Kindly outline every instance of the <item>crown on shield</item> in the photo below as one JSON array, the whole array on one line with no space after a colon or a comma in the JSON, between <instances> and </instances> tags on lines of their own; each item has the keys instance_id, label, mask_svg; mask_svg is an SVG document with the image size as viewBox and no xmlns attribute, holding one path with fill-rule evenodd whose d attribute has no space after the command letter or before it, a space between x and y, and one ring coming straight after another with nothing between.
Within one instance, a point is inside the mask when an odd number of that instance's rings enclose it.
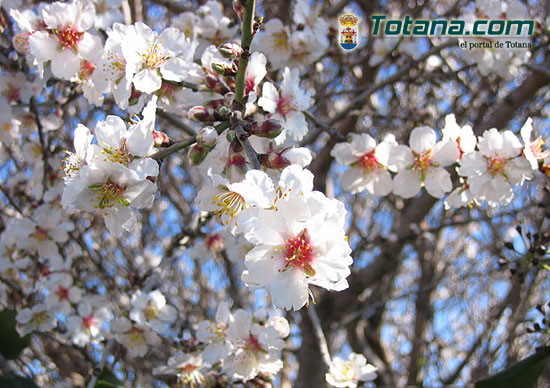
<instances>
[{"instance_id":1,"label":"crown on shield","mask_svg":"<svg viewBox=\"0 0 550 388\"><path fill-rule=\"evenodd\" d=\"M349 27L354 26L357 24L359 19L353 15L351 14L346 14L340 17L339 18L339 23L343 26Z\"/></svg>"}]
</instances>

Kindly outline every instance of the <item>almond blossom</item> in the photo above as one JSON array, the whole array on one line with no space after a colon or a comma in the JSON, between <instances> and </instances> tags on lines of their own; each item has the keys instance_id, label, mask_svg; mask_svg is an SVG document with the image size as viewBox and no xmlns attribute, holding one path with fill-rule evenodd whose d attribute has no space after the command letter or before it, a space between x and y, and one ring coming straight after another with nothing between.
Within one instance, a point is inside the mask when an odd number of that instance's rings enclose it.
<instances>
[{"instance_id":1,"label":"almond blossom","mask_svg":"<svg viewBox=\"0 0 550 388\"><path fill-rule=\"evenodd\" d=\"M20 246L28 252L35 254L44 259L49 259L50 264L54 267L59 267L63 264L63 259L59 251L58 243L65 243L69 238L68 231L71 231L74 227L72 223L63 220L63 214L59 208L53 208L46 204L39 206L35 213L33 220L27 219L21 219L16 223L15 228L20 239Z\"/></svg>"},{"instance_id":2,"label":"almond blossom","mask_svg":"<svg viewBox=\"0 0 550 388\"><path fill-rule=\"evenodd\" d=\"M285 201L278 201L276 210L260 210L250 223L254 226L245 236L249 242L255 245L245 258L246 269L241 276L246 285L266 287L270 292L274 305L281 308L298 310L307 303L310 295L309 284L314 284L332 290L341 290L347 288L346 278L350 273L349 267L353 261L350 255L351 251L345 237L343 226L345 211L342 207L329 204L330 200L320 193L304 198L291 198Z\"/></svg>"},{"instance_id":3,"label":"almond blossom","mask_svg":"<svg viewBox=\"0 0 550 388\"><path fill-rule=\"evenodd\" d=\"M150 346L159 346L162 342L161 338L149 327L135 323L124 317L120 317L115 320L112 325L112 329L115 334L117 340L127 348L130 354L134 357L142 357L146 355Z\"/></svg>"},{"instance_id":4,"label":"almond blossom","mask_svg":"<svg viewBox=\"0 0 550 388\"><path fill-rule=\"evenodd\" d=\"M131 34L131 39L124 39L122 46L122 52L126 61L126 74L132 74L132 82L136 89L145 93L152 93L161 88L162 79L179 82L186 79L188 74L195 66L193 62L193 56L198 43L189 39L176 28L167 28L159 34L143 23L137 22L135 26L135 35Z\"/></svg>"},{"instance_id":5,"label":"almond blossom","mask_svg":"<svg viewBox=\"0 0 550 388\"><path fill-rule=\"evenodd\" d=\"M156 96L148 104L143 113L144 118L128 128L122 119L117 116L108 116L105 120L98 123L95 129L95 136L101 150L101 156L97 158L101 161L119 163L136 172L140 180L142 180L148 177L156 177L159 172L159 167L157 161L146 157L153 153L154 145L153 133L155 120Z\"/></svg>"},{"instance_id":6,"label":"almond blossom","mask_svg":"<svg viewBox=\"0 0 550 388\"><path fill-rule=\"evenodd\" d=\"M164 296L158 289L145 294L139 290L132 296L131 303L133 308L130 313L130 318L139 325L147 325L157 333L160 334L164 333L167 329L168 325L172 324L177 318L177 312L175 308L167 304Z\"/></svg>"},{"instance_id":7,"label":"almond blossom","mask_svg":"<svg viewBox=\"0 0 550 388\"><path fill-rule=\"evenodd\" d=\"M112 163L104 163L100 168L96 166L86 166L80 170L79 178L73 180L67 184L63 193L62 206L70 212L74 212L78 209L90 212L97 212L105 217L105 222L110 232L119 235L125 230L130 231L136 221L135 209L140 209L151 205L156 191L156 186L148 180L141 180L136 172L120 164Z\"/></svg>"},{"instance_id":8,"label":"almond blossom","mask_svg":"<svg viewBox=\"0 0 550 388\"><path fill-rule=\"evenodd\" d=\"M81 124L78 124L74 132L74 144L75 152L66 151L68 156L64 161L63 167L65 174L64 179L68 181L77 176L80 169L84 166L92 162L93 152L93 148L91 145L93 137L88 128Z\"/></svg>"},{"instance_id":9,"label":"almond blossom","mask_svg":"<svg viewBox=\"0 0 550 388\"><path fill-rule=\"evenodd\" d=\"M103 55L99 61L92 75L92 80L97 91L101 93L111 93L120 109L127 109L131 95L132 87L133 69L127 66L127 61L122 50L122 45L125 40L133 38L137 33L133 25L128 26L120 23L115 23L107 32L108 37L105 43Z\"/></svg>"},{"instance_id":10,"label":"almond blossom","mask_svg":"<svg viewBox=\"0 0 550 388\"><path fill-rule=\"evenodd\" d=\"M51 70L54 76L64 79L69 80L78 72L82 60L93 60L102 47L100 38L87 32L92 25L95 17L95 10L92 4L85 4L79 0L68 3L56 2L41 9L41 15L46 27L45 30L36 31L29 37L30 52L38 60L39 69L43 68L44 63L51 61Z\"/></svg>"},{"instance_id":11,"label":"almond blossom","mask_svg":"<svg viewBox=\"0 0 550 388\"><path fill-rule=\"evenodd\" d=\"M275 374L281 369L283 365L277 354L284 348L284 343L275 329L269 326L263 326L253 322L249 314L243 310L238 310L233 314L233 318L228 327L227 332L229 340L235 345L236 349L224 362L223 372L227 373L235 380L240 380L247 381L253 379L259 372Z\"/></svg>"},{"instance_id":12,"label":"almond blossom","mask_svg":"<svg viewBox=\"0 0 550 388\"><path fill-rule=\"evenodd\" d=\"M224 302L219 304L216 312L215 321L209 321L207 320L199 322L196 336L199 341L207 344L202 353L202 357L209 363L214 364L226 358L232 352L232 345L229 341L227 331L229 324L233 319L233 317L229 309L229 305Z\"/></svg>"},{"instance_id":13,"label":"almond blossom","mask_svg":"<svg viewBox=\"0 0 550 388\"><path fill-rule=\"evenodd\" d=\"M153 369L153 374L158 376L167 375L173 375L177 376L178 385L184 387L202 387L206 383L205 370L208 366L204 361L201 356L188 353L178 354L168 359L168 365L159 367Z\"/></svg>"},{"instance_id":14,"label":"almond blossom","mask_svg":"<svg viewBox=\"0 0 550 388\"><path fill-rule=\"evenodd\" d=\"M515 135L510 131L499 132L495 127L485 131L479 139L478 146L479 151L474 152L464 155L457 171L462 176L467 178L471 193L481 200L485 199L491 207L509 203L513 197L513 186L523 184L524 180L533 178L533 174L530 164L521 154L523 147Z\"/></svg>"},{"instance_id":15,"label":"almond blossom","mask_svg":"<svg viewBox=\"0 0 550 388\"><path fill-rule=\"evenodd\" d=\"M49 332L56 326L57 320L55 317L54 311L48 308L47 304L37 304L29 308L24 308L18 311L16 318L17 323L16 327L20 337L35 331L45 332Z\"/></svg>"},{"instance_id":16,"label":"almond blossom","mask_svg":"<svg viewBox=\"0 0 550 388\"><path fill-rule=\"evenodd\" d=\"M339 357L335 357L332 361L329 371L326 375L326 381L332 386L340 388L357 388L359 381L373 381L376 377L376 367L370 364L367 364L366 358L362 354L351 353L346 361Z\"/></svg>"},{"instance_id":17,"label":"almond blossom","mask_svg":"<svg viewBox=\"0 0 550 388\"><path fill-rule=\"evenodd\" d=\"M81 289L73 284L73 278L70 274L64 273L53 273L46 282L49 292L46 298L47 305L65 314L70 313L72 309L72 304L76 304L80 302L83 293Z\"/></svg>"},{"instance_id":18,"label":"almond blossom","mask_svg":"<svg viewBox=\"0 0 550 388\"><path fill-rule=\"evenodd\" d=\"M425 126L413 129L410 136L410 149L404 146L396 147L393 152L390 164L396 164L398 172L393 181L393 192L405 198L412 198L418 194L423 185L431 196L439 198L452 189L451 174L443 168L456 162L459 158L459 150L456 142L448 140L436 141L435 131L431 128Z\"/></svg>"},{"instance_id":19,"label":"almond blossom","mask_svg":"<svg viewBox=\"0 0 550 388\"><path fill-rule=\"evenodd\" d=\"M270 204L264 193L267 192L274 192L273 183L265 173L257 170L252 170L247 172L244 179L239 182L231 183L226 179L221 176L214 174L209 174L213 184L202 188L197 195L197 202L200 210L213 212L220 220L224 225L228 226L234 231L237 226L237 217L240 212L246 208L251 206L268 207Z\"/></svg>"},{"instance_id":20,"label":"almond blossom","mask_svg":"<svg viewBox=\"0 0 550 388\"><path fill-rule=\"evenodd\" d=\"M280 19L269 19L264 26L264 31L259 32L253 42L253 49L259 50L267 54L270 64L276 69L284 67L288 62L291 56L290 41L290 29L284 25Z\"/></svg>"},{"instance_id":21,"label":"almond blossom","mask_svg":"<svg viewBox=\"0 0 550 388\"><path fill-rule=\"evenodd\" d=\"M342 176L342 183L343 189L349 191L354 194L367 190L370 194L384 196L389 194L393 189L392 178L388 169L388 164L392 148L398 145L392 136L386 137L383 142L377 145L375 140L369 134L351 134L351 143L340 143L336 144L330 154L341 164L350 166Z\"/></svg>"},{"instance_id":22,"label":"almond blossom","mask_svg":"<svg viewBox=\"0 0 550 388\"><path fill-rule=\"evenodd\" d=\"M530 118L528 118L522 127L520 131L521 137L524 143L523 154L529 163L533 170L538 170L539 166L539 161L543 160L550 156L550 151L546 150L543 150L544 142L541 136L534 140L530 140L533 129L533 120Z\"/></svg>"},{"instance_id":23,"label":"almond blossom","mask_svg":"<svg viewBox=\"0 0 550 388\"><path fill-rule=\"evenodd\" d=\"M288 138L294 141L301 141L306 134L308 130L306 119L302 111L308 108L311 104L311 99L308 94L301 89L299 85L299 73L297 69L284 68L283 79L279 92L274 85L268 82L264 83L261 96L257 104L267 112L272 113L271 117L276 120L285 122L285 131L275 140L279 144L284 143Z\"/></svg>"},{"instance_id":24,"label":"almond blossom","mask_svg":"<svg viewBox=\"0 0 550 388\"><path fill-rule=\"evenodd\" d=\"M82 300L78 305L77 310L77 314L71 315L67 319L68 336L75 345L82 347L92 341L99 341L103 339L106 332L105 328L103 324L111 319L112 315L110 311L103 305L99 299L94 297Z\"/></svg>"}]
</instances>

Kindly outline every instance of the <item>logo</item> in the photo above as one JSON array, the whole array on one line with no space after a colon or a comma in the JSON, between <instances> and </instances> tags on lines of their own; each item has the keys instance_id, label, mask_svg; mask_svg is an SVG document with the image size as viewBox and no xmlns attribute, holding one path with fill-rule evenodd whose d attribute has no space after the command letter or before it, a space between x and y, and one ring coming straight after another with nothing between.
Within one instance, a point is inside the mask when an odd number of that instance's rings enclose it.
<instances>
[{"instance_id":1,"label":"logo","mask_svg":"<svg viewBox=\"0 0 550 388\"><path fill-rule=\"evenodd\" d=\"M352 50L357 47L358 35L359 32L357 24L359 20L357 17L351 14L345 14L338 19L340 25L339 30L339 39L340 45L343 49L348 50Z\"/></svg>"}]
</instances>

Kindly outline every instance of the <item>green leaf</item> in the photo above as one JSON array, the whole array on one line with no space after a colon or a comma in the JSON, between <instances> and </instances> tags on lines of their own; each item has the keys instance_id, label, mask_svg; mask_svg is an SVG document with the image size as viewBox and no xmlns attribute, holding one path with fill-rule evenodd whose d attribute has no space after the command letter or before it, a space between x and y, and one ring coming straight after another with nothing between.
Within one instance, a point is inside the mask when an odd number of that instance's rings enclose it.
<instances>
[{"instance_id":1,"label":"green leaf","mask_svg":"<svg viewBox=\"0 0 550 388\"><path fill-rule=\"evenodd\" d=\"M105 369L98 379L95 385L94 384L94 388L124 388L124 383L117 378L113 373Z\"/></svg>"},{"instance_id":2,"label":"green leaf","mask_svg":"<svg viewBox=\"0 0 550 388\"><path fill-rule=\"evenodd\" d=\"M475 388L513 388L522 387L526 388L533 387L537 381L545 366L548 362L550 358L550 347L548 346L541 349L536 353L525 359L520 361L509 368L493 376L475 383Z\"/></svg>"},{"instance_id":3,"label":"green leaf","mask_svg":"<svg viewBox=\"0 0 550 388\"><path fill-rule=\"evenodd\" d=\"M21 338L16 330L16 310L5 310L0 311L0 353L7 359L15 359L19 356L23 349L29 345L30 339L30 335L26 335L25 337Z\"/></svg>"},{"instance_id":4,"label":"green leaf","mask_svg":"<svg viewBox=\"0 0 550 388\"><path fill-rule=\"evenodd\" d=\"M39 388L32 380L25 378L10 373L5 375L0 376L0 387L21 388Z\"/></svg>"}]
</instances>

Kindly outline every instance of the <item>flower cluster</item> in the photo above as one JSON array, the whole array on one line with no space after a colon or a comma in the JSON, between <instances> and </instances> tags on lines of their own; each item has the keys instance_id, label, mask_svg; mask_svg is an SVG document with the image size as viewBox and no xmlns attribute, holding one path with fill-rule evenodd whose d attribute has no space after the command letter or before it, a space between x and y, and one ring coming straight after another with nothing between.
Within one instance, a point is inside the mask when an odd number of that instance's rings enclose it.
<instances>
[{"instance_id":1,"label":"flower cluster","mask_svg":"<svg viewBox=\"0 0 550 388\"><path fill-rule=\"evenodd\" d=\"M215 321L200 321L197 333L197 339L206 346L202 352L202 358L211 365L220 363L222 367L221 372L227 374L233 380L240 380L247 381L253 379L260 373L275 374L283 367L278 355L284 347L284 343L282 339L288 336L290 329L288 322L283 317L274 317L267 319L266 313L258 313L253 317L243 310L238 310L231 314L227 305L222 303L218 308Z\"/></svg>"},{"instance_id":2,"label":"flower cluster","mask_svg":"<svg viewBox=\"0 0 550 388\"><path fill-rule=\"evenodd\" d=\"M292 27L285 26L280 19L271 19L265 23L265 30L259 33L257 39L255 39L253 48L266 54L271 65L275 69L279 69L289 65L298 68L303 68L319 59L329 47L329 41L326 35L329 24L326 20L318 16L318 12L311 8L311 3L306 0L300 0L296 2L292 18L293 23Z\"/></svg>"},{"instance_id":3,"label":"flower cluster","mask_svg":"<svg viewBox=\"0 0 550 388\"><path fill-rule=\"evenodd\" d=\"M441 198L447 193L451 192L446 201L446 207L459 207L487 201L488 205L493 207L508 204L513 198L513 187L533 178L548 157L548 152L542 148L544 143L540 137L533 141L529 138L533 129L532 120L528 119L521 130L523 145L512 131L499 132L495 127L486 131L477 140L470 126L460 127L456 122L454 115L447 115L445 126L442 130L442 138L438 141L434 129L425 126L412 129L408 146L398 144L393 136L389 134L379 145L369 134L351 134L351 142L336 144L332 151L332 156L341 164L350 166L342 176L342 187L354 194L364 191L377 195L387 195L393 193L404 198L416 197L423 186L432 197ZM455 165L461 184L454 191L450 172L445 167ZM392 180L390 172L397 173Z\"/></svg>"},{"instance_id":4,"label":"flower cluster","mask_svg":"<svg viewBox=\"0 0 550 388\"><path fill-rule=\"evenodd\" d=\"M64 165L66 182L61 203L69 213L81 210L98 213L104 216L106 225L111 232L119 236L123 230L130 231L136 221L135 209L145 208L152 204L156 190L155 179L159 172L159 167L156 161L148 157L152 155L154 150L154 140L153 135L155 118L156 100L154 99L145 108L142 120L128 127L120 117L108 116L105 120L98 123L95 129L95 137L97 144L92 144L93 137L85 126L79 125L75 132L75 153L70 153Z\"/></svg>"},{"instance_id":5,"label":"flower cluster","mask_svg":"<svg viewBox=\"0 0 550 388\"><path fill-rule=\"evenodd\" d=\"M298 310L307 303L310 295L309 283L328 289L339 291L347 288L346 278L350 273L349 267L352 263L351 252L345 233L345 220L346 210L339 200L326 198L321 192L313 191L313 174L297 165L291 165L283 170L276 185L266 173L255 170L248 171L243 180L232 184L217 175L212 175L212 184L202 189L196 197L201 210L214 212L223 224L228 225L233 233L241 233L253 247L245 256L245 270L241 276L248 286L268 288L276 307Z\"/></svg>"},{"instance_id":6,"label":"flower cluster","mask_svg":"<svg viewBox=\"0 0 550 388\"><path fill-rule=\"evenodd\" d=\"M497 42L529 42L529 37L526 31L522 30L518 36L507 36L504 38L485 36L482 38L463 38L466 43L477 45L472 49L467 50L468 55L464 56L467 61L477 64L477 67L481 75L486 76L495 73L506 79L510 79L519 72L519 68L530 59L530 51L523 49L516 49L508 47L508 43L503 48L499 48L494 45ZM476 0L474 10L465 11L461 18L465 20L467 24L466 29L471 31L475 20L483 19L502 20L508 20L529 19L527 7L520 0L502 0L489 2ZM490 48L487 47L486 43L491 44Z\"/></svg>"},{"instance_id":7,"label":"flower cluster","mask_svg":"<svg viewBox=\"0 0 550 388\"><path fill-rule=\"evenodd\" d=\"M198 42L190 39L176 28L172 27L165 29L159 34L143 23L128 26L116 23L107 31L108 37L105 46L103 55L92 77L97 89L100 93L112 93L119 107L125 110L129 105L136 105L141 94L159 93L164 83L195 80L200 67L192 61Z\"/></svg>"}]
</instances>

